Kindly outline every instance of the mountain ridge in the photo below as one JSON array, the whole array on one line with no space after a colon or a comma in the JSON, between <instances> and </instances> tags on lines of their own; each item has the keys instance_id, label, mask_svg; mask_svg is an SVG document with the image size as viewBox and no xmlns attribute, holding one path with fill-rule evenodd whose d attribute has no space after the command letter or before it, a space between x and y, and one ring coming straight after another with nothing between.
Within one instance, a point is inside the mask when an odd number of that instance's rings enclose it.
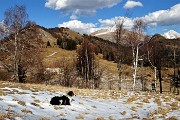
<instances>
[{"instance_id":1,"label":"mountain ridge","mask_svg":"<svg viewBox=\"0 0 180 120\"><path fill-rule=\"evenodd\" d=\"M163 36L167 39L175 39L180 38L180 33L177 32L173 30L169 30L169 31L162 34L162 36Z\"/></svg>"}]
</instances>

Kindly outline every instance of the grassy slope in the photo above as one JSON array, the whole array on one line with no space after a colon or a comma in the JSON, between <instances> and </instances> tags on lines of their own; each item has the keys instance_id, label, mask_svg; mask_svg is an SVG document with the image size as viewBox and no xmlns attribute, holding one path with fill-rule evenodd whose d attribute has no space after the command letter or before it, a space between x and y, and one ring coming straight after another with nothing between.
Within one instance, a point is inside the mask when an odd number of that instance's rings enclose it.
<instances>
[{"instance_id":1,"label":"grassy slope","mask_svg":"<svg viewBox=\"0 0 180 120\"><path fill-rule=\"evenodd\" d=\"M42 54L42 55L44 59L44 63L46 67L55 67L57 62L60 62L60 64L62 60L65 59L65 61L69 63L69 62L73 62L73 58L75 61L76 56L76 52L75 50L71 51L69 51L59 48L44 48ZM96 59L99 65L104 71L107 76L107 78L109 78L113 76L116 76L116 79L113 80L117 80L118 73L117 64L112 61L108 61L103 59L102 54L98 54L100 55L96 56ZM152 69L149 67L146 67L142 68L138 68L138 71L137 76L139 76L143 75L147 81L147 82L150 86L152 79L153 81L154 75L153 69ZM169 89L169 80L167 79L168 75L169 74L173 75L173 69L164 69L162 70L163 82L163 89L164 91L168 91ZM123 79L126 78L132 78L132 67L128 65L123 65L123 73L122 77ZM157 80L157 84L158 88L157 88L159 91L159 83ZM132 79L130 79L131 82Z\"/></svg>"}]
</instances>

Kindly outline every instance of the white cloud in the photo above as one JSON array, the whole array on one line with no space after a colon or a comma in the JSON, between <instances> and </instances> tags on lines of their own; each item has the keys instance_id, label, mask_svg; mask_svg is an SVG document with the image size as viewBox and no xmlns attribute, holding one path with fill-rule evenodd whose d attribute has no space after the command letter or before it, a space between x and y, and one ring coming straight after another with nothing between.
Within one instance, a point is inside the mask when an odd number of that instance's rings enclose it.
<instances>
[{"instance_id":1,"label":"white cloud","mask_svg":"<svg viewBox=\"0 0 180 120\"><path fill-rule=\"evenodd\" d=\"M82 23L81 21L77 20L70 20L72 21L65 22L61 24L58 25L58 27L66 27L71 29L82 34L86 33L87 34L91 33L99 29L95 27L97 26L96 25L92 23Z\"/></svg>"},{"instance_id":2,"label":"white cloud","mask_svg":"<svg viewBox=\"0 0 180 120\"><path fill-rule=\"evenodd\" d=\"M146 23L150 26L152 27L155 26L167 26L176 25L180 25L180 16L179 11L180 13L180 4L178 4L174 6L167 10L160 10L155 12L149 13L150 14L143 16L145 17L141 17L145 22Z\"/></svg>"},{"instance_id":3,"label":"white cloud","mask_svg":"<svg viewBox=\"0 0 180 120\"><path fill-rule=\"evenodd\" d=\"M86 33L88 34L100 29L109 28L110 28L114 27L116 22L123 19L125 20L124 27L127 29L131 29L133 25L134 20L138 19L142 19L147 25L147 27L152 28L159 26L167 26L176 25L180 25L180 13L179 15L180 8L180 4L178 4L174 6L167 10L161 10L150 13L149 14L142 17L134 18L134 19L121 16L116 17L108 19L100 19L99 18L98 23L94 24L95 23L84 23L78 20L73 20L66 22L63 23L58 25L60 27L67 27L78 32L82 33ZM70 17L75 19L78 16L74 15L73 17L73 15Z\"/></svg>"},{"instance_id":4,"label":"white cloud","mask_svg":"<svg viewBox=\"0 0 180 120\"><path fill-rule=\"evenodd\" d=\"M135 7L138 6L142 7L144 5L140 2L132 1L133 0L128 0L124 6L125 9L130 9Z\"/></svg>"},{"instance_id":5,"label":"white cloud","mask_svg":"<svg viewBox=\"0 0 180 120\"><path fill-rule=\"evenodd\" d=\"M71 20L75 20L79 18L75 15L71 15L70 18Z\"/></svg>"},{"instance_id":6,"label":"white cloud","mask_svg":"<svg viewBox=\"0 0 180 120\"><path fill-rule=\"evenodd\" d=\"M115 25L117 22L121 22L121 20L124 20L124 26L126 29L130 29L133 25L133 19L125 17L119 16L120 17L115 17L110 19L106 19L106 20L99 19L99 23L100 23L102 28L107 28L115 26Z\"/></svg>"},{"instance_id":7,"label":"white cloud","mask_svg":"<svg viewBox=\"0 0 180 120\"><path fill-rule=\"evenodd\" d=\"M108 8L109 8L118 4L121 0L47 0L45 4L45 7L51 8L56 10L60 10L63 14L78 15L82 15L86 16L93 15L96 11L97 9Z\"/></svg>"}]
</instances>

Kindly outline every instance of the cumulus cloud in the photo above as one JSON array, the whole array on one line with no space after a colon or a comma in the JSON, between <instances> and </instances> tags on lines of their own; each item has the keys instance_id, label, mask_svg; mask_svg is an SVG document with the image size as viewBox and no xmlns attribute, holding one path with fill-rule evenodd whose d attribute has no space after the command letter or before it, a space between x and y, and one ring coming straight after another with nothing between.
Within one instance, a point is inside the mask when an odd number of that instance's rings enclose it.
<instances>
[{"instance_id":1,"label":"cumulus cloud","mask_svg":"<svg viewBox=\"0 0 180 120\"><path fill-rule=\"evenodd\" d=\"M155 26L167 26L176 25L180 25L180 13L179 15L180 8L180 4L178 4L174 6L167 10L160 10L155 12L149 13L150 14L143 16L145 17L141 17L145 22L146 23L150 26L152 27Z\"/></svg>"},{"instance_id":2,"label":"cumulus cloud","mask_svg":"<svg viewBox=\"0 0 180 120\"><path fill-rule=\"evenodd\" d=\"M106 19L106 20L99 19L99 23L100 23L102 28L107 28L112 27L116 25L116 22L118 25L118 22L122 22L123 19L124 23L124 27L127 29L130 29L133 25L133 19L125 17L119 16L120 17L115 17L110 19Z\"/></svg>"},{"instance_id":3,"label":"cumulus cloud","mask_svg":"<svg viewBox=\"0 0 180 120\"><path fill-rule=\"evenodd\" d=\"M52 9L59 10L64 14L78 15L82 15L86 16L93 15L96 11L97 9L108 8L109 8L116 5L121 1L119 0L47 0L45 4L45 7L51 8Z\"/></svg>"},{"instance_id":4,"label":"cumulus cloud","mask_svg":"<svg viewBox=\"0 0 180 120\"><path fill-rule=\"evenodd\" d=\"M124 6L125 9L131 9L137 6L143 7L142 6L144 5L140 2L132 1L133 0L128 0Z\"/></svg>"},{"instance_id":5,"label":"cumulus cloud","mask_svg":"<svg viewBox=\"0 0 180 120\"><path fill-rule=\"evenodd\" d=\"M124 27L127 29L131 29L133 25L134 20L138 19L142 19L147 25L149 27L166 26L176 25L180 25L180 13L179 15L180 8L180 4L178 4L174 6L167 10L161 10L150 13L149 14L142 17L134 18L129 18L121 16L116 17L108 19L99 19L97 23L96 24L92 23L84 23L78 20L73 20L66 22L63 23L58 25L60 27L67 27L78 32L83 33L81 34L85 33L88 34L100 29L109 28L110 28L114 27L116 22L122 20L124 20ZM71 18L74 19L76 19L77 16L73 16L72 14Z\"/></svg>"},{"instance_id":6,"label":"cumulus cloud","mask_svg":"<svg viewBox=\"0 0 180 120\"><path fill-rule=\"evenodd\" d=\"M61 24L58 25L58 27L66 27L71 29L82 34L85 34L83 33L87 34L91 33L99 29L95 27L97 26L96 25L92 23L84 23L78 20L70 20L72 21L65 22Z\"/></svg>"}]
</instances>

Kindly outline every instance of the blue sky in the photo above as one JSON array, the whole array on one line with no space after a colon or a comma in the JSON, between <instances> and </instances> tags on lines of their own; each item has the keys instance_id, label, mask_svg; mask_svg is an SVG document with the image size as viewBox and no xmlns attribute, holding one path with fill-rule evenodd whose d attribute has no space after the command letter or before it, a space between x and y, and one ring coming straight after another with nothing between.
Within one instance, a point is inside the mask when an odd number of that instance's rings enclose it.
<instances>
[{"instance_id":1,"label":"blue sky","mask_svg":"<svg viewBox=\"0 0 180 120\"><path fill-rule=\"evenodd\" d=\"M131 15L125 18L125 28L130 29L132 26L134 20L139 18L143 19L148 26L146 32L150 35L157 33L161 34L170 30L174 30L180 33L180 0L1 0L0 9L0 21L4 20L4 11L9 8L15 5L25 5L29 15L29 19L36 22L37 24L48 28L59 27L68 27L81 33L90 33L99 29L113 27L115 21L119 18L123 18L124 14L128 9L130 11Z\"/></svg>"}]
</instances>

